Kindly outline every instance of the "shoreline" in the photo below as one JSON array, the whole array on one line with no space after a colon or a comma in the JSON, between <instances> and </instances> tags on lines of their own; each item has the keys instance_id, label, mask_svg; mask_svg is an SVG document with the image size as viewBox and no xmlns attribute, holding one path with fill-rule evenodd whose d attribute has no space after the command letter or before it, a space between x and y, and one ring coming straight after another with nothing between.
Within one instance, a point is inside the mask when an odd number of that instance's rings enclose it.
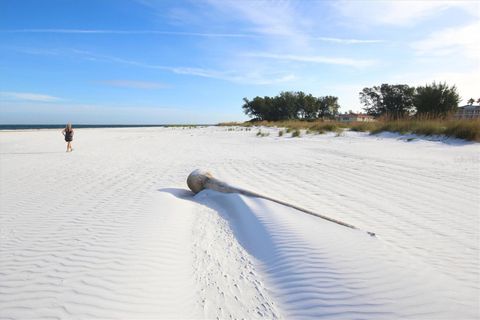
<instances>
[{"instance_id":1,"label":"shoreline","mask_svg":"<svg viewBox=\"0 0 480 320\"><path fill-rule=\"evenodd\" d=\"M129 125L121 124L77 124L72 126L75 128L82 129L114 128L146 128L169 127L189 127L212 126L216 126L216 124L133 124ZM65 124L10 124L0 124L0 131L32 130L55 129L61 129L65 127Z\"/></svg>"}]
</instances>

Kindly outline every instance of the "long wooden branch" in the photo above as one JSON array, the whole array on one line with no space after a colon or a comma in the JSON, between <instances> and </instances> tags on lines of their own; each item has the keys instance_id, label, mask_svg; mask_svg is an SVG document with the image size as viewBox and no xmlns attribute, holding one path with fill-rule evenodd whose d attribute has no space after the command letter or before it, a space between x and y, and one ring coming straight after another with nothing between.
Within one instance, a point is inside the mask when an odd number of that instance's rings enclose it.
<instances>
[{"instance_id":1,"label":"long wooden branch","mask_svg":"<svg viewBox=\"0 0 480 320\"><path fill-rule=\"evenodd\" d=\"M209 189L224 193L238 193L243 195L261 198L278 203L297 210L323 219L352 229L358 229L358 228L348 223L335 219L326 216L277 199L254 192L232 186L215 178L208 172L197 169L190 174L187 179L187 185L195 194L205 189ZM371 236L375 236L375 233L366 231Z\"/></svg>"}]
</instances>

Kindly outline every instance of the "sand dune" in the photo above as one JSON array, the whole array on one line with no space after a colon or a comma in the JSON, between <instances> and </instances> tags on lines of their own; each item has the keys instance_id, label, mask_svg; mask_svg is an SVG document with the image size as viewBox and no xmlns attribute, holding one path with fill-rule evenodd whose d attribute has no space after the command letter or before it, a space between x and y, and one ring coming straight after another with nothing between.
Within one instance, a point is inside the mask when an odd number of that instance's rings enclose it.
<instances>
[{"instance_id":1,"label":"sand dune","mask_svg":"<svg viewBox=\"0 0 480 320\"><path fill-rule=\"evenodd\" d=\"M76 131L73 154L66 154L59 131L49 130L0 133L0 318L234 318L421 319L474 319L479 317L479 276L480 148L478 144L419 140L407 142L395 136L367 136L363 134L308 136L298 139L276 136L274 128L270 137L257 138L254 131L229 131L225 128L210 127L193 129L171 128L87 129ZM195 196L186 189L185 178L195 168L208 168L218 177L235 185L264 193L378 233L375 238L261 199L204 191Z\"/></svg>"}]
</instances>

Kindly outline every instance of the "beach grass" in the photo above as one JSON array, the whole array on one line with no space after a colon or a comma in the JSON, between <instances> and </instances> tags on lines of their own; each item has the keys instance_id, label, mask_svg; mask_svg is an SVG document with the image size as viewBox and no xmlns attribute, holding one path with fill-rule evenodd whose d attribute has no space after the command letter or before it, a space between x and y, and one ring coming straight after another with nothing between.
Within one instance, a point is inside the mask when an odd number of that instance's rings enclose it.
<instances>
[{"instance_id":1,"label":"beach grass","mask_svg":"<svg viewBox=\"0 0 480 320\"><path fill-rule=\"evenodd\" d=\"M270 135L268 132L262 132L260 129L256 134L257 137L266 137Z\"/></svg>"},{"instance_id":2,"label":"beach grass","mask_svg":"<svg viewBox=\"0 0 480 320\"><path fill-rule=\"evenodd\" d=\"M292 132L291 137L300 137L301 135L301 131L298 129L296 129Z\"/></svg>"},{"instance_id":3,"label":"beach grass","mask_svg":"<svg viewBox=\"0 0 480 320\"><path fill-rule=\"evenodd\" d=\"M381 119L371 122L354 122L348 123L324 120L316 120L312 121L300 120L268 121L257 121L221 123L220 126L241 126L248 127L259 126L285 128L285 133L289 133L293 132L292 136L301 136L295 131L306 130L310 133L315 133L322 134L328 132L333 132L338 133L346 129L359 132L370 132L370 134L375 134L383 132L396 132L402 134L415 134L429 136L441 135L461 139L480 142L480 119L465 119L461 120L449 119L435 119L408 118L396 120Z\"/></svg>"}]
</instances>

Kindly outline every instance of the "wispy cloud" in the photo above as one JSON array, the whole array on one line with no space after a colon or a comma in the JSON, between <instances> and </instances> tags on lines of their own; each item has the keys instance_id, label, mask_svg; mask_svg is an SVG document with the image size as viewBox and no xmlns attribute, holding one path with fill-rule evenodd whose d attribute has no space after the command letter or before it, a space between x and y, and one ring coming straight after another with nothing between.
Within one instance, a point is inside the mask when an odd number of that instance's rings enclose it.
<instances>
[{"instance_id":1,"label":"wispy cloud","mask_svg":"<svg viewBox=\"0 0 480 320\"><path fill-rule=\"evenodd\" d=\"M368 39L347 39L343 38L323 37L316 37L315 39L327 42L343 44L370 44L381 43L385 42L384 40Z\"/></svg>"},{"instance_id":2,"label":"wispy cloud","mask_svg":"<svg viewBox=\"0 0 480 320\"><path fill-rule=\"evenodd\" d=\"M235 83L244 84L266 85L271 84L287 82L295 79L296 77L292 74L282 74L277 72L265 74L254 72L221 71L199 68L180 67L176 67L171 69L171 71L177 74L191 75L208 78L223 80Z\"/></svg>"},{"instance_id":3,"label":"wispy cloud","mask_svg":"<svg viewBox=\"0 0 480 320\"><path fill-rule=\"evenodd\" d=\"M318 55L312 56L285 54L261 53L248 53L247 56L263 58L279 60L283 60L300 62L315 63L326 64L341 65L355 67L366 67L375 64L375 61L371 60L365 60L346 58L333 57L319 56Z\"/></svg>"},{"instance_id":4,"label":"wispy cloud","mask_svg":"<svg viewBox=\"0 0 480 320\"><path fill-rule=\"evenodd\" d=\"M437 31L431 34L426 38L415 42L411 45L418 55L439 56L455 55L457 58L461 56L470 58L476 61L478 68L478 59L480 55L480 22L475 22L475 23L459 27L448 28Z\"/></svg>"},{"instance_id":5,"label":"wispy cloud","mask_svg":"<svg viewBox=\"0 0 480 320\"><path fill-rule=\"evenodd\" d=\"M180 36L203 37L210 37L243 38L248 38L259 37L255 34L243 33L213 33L191 32L168 31L156 30L119 30L97 29L14 29L12 30L1 30L0 33L43 33L62 34L105 35L163 35Z\"/></svg>"},{"instance_id":6,"label":"wispy cloud","mask_svg":"<svg viewBox=\"0 0 480 320\"><path fill-rule=\"evenodd\" d=\"M252 84L263 85L287 82L295 79L295 75L290 73L274 72L267 72L263 73L257 72L250 72L231 70L218 70L205 68L161 65L142 62L134 60L126 59L110 55L97 54L90 51L74 49L53 49L56 55L62 55L97 62L106 62L127 65L142 68L160 70L181 75L187 75L222 80L235 83L244 84ZM148 84L135 81L115 80L117 83L108 83L111 85L137 87L142 86L145 88ZM27 54L44 55L50 55L52 50L48 50L44 51L39 49L31 50L28 48L21 48L17 50Z\"/></svg>"},{"instance_id":7,"label":"wispy cloud","mask_svg":"<svg viewBox=\"0 0 480 320\"><path fill-rule=\"evenodd\" d=\"M288 30L284 28L280 30L276 24L266 29L258 29L256 33L216 33L194 32L167 31L155 30L121 30L99 29L22 29L0 30L0 33L34 33L69 34L92 35L154 35L177 36L194 37L217 38L260 38L269 36L274 37L297 36L299 31L295 31L295 29ZM314 36L310 36L306 34L302 34L301 37L305 39L322 41L341 44L372 44L385 42L384 40L372 39L349 39L332 37Z\"/></svg>"},{"instance_id":8,"label":"wispy cloud","mask_svg":"<svg viewBox=\"0 0 480 320\"><path fill-rule=\"evenodd\" d=\"M207 3L217 10L230 14L234 17L238 17L248 22L252 25L252 29L256 32L266 34L295 36L301 37L301 28L302 20L295 20L296 12L295 6L289 1L276 2L273 6L271 2L251 1L252 2L238 1L208 0Z\"/></svg>"},{"instance_id":9,"label":"wispy cloud","mask_svg":"<svg viewBox=\"0 0 480 320\"><path fill-rule=\"evenodd\" d=\"M105 80L99 82L102 84L117 87L131 88L136 89L161 89L169 87L169 86L163 83L155 82L142 81L122 80Z\"/></svg>"},{"instance_id":10,"label":"wispy cloud","mask_svg":"<svg viewBox=\"0 0 480 320\"><path fill-rule=\"evenodd\" d=\"M8 92L2 91L4 92L0 92L0 99L5 100L29 101L42 102L55 102L63 100L61 98L49 95L25 92Z\"/></svg>"},{"instance_id":11,"label":"wispy cloud","mask_svg":"<svg viewBox=\"0 0 480 320\"><path fill-rule=\"evenodd\" d=\"M264 36L266 40L263 45L272 46L280 45L277 42L280 37L286 39L292 47L298 48L298 50L311 50L311 28L314 22L310 17L300 12L302 7L301 3L294 1L241 1L207 0L206 2L209 6L209 10L215 12L217 17L221 17L225 24L234 24L241 25L246 30L255 34L259 34Z\"/></svg>"},{"instance_id":12,"label":"wispy cloud","mask_svg":"<svg viewBox=\"0 0 480 320\"><path fill-rule=\"evenodd\" d=\"M303 5L303 3L295 1L242 1L208 0L207 3L216 10L224 13L229 17L236 17L233 19L239 19L246 23L254 34L259 34L274 39L280 37L289 38L290 42L303 49L312 49L316 47L314 41L322 41L341 44L371 44L384 42L383 40L355 39L347 39L335 37L323 36L315 35L315 30L319 29L318 23L315 15L311 13L316 10L315 5Z\"/></svg>"},{"instance_id":13,"label":"wispy cloud","mask_svg":"<svg viewBox=\"0 0 480 320\"><path fill-rule=\"evenodd\" d=\"M351 20L360 21L364 24L375 25L408 26L414 25L419 22L434 16L451 8L458 8L474 16L479 16L478 1L428 1L424 0L410 1L363 1L359 0L355 1L343 0L334 2L331 4L339 14Z\"/></svg>"},{"instance_id":14,"label":"wispy cloud","mask_svg":"<svg viewBox=\"0 0 480 320\"><path fill-rule=\"evenodd\" d=\"M92 54L88 52L82 51L86 58L101 60L130 65L143 68L154 69L166 71L181 75L188 75L201 77L221 80L243 84L257 84L261 85L289 81L295 76L291 75L279 75L278 73L266 75L261 75L253 73L249 73L233 71L216 70L212 69L192 67L176 67L144 63L132 60L128 60L117 57Z\"/></svg>"}]
</instances>

